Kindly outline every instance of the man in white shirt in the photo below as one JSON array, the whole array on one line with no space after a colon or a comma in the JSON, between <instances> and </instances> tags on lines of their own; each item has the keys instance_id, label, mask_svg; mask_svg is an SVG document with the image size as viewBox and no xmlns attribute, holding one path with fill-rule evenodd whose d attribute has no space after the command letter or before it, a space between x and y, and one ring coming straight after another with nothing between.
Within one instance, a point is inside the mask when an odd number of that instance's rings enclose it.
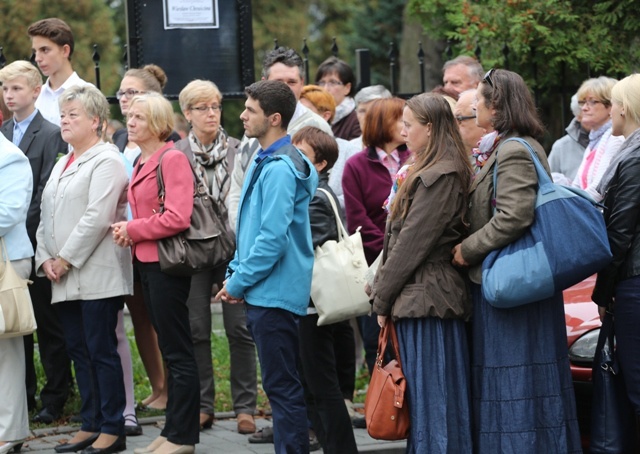
<instances>
[{"instance_id":1,"label":"man in white shirt","mask_svg":"<svg viewBox=\"0 0 640 454\"><path fill-rule=\"evenodd\" d=\"M74 48L74 40L72 32L67 23L57 18L48 18L36 22L30 25L27 32L31 39L32 49L35 55L35 60L42 73L48 78L41 91L35 105L45 119L56 125L60 126L60 118L58 102L58 98L64 90L72 86L81 85L88 85L89 83L81 79L73 69L70 61Z\"/></svg>"}]
</instances>

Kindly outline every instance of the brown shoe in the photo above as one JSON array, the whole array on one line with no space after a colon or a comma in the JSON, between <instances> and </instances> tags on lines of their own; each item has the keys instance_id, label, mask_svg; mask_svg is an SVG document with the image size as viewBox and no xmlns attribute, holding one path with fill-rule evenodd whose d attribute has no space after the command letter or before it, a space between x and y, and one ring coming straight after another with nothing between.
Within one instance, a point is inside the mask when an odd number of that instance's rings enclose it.
<instances>
[{"instance_id":1,"label":"brown shoe","mask_svg":"<svg viewBox=\"0 0 640 454\"><path fill-rule=\"evenodd\" d=\"M243 434L252 434L256 432L256 427L253 416L248 414L241 413L237 415L237 429L238 433Z\"/></svg>"},{"instance_id":2,"label":"brown shoe","mask_svg":"<svg viewBox=\"0 0 640 454\"><path fill-rule=\"evenodd\" d=\"M212 415L204 413L200 413L199 417L200 423L200 430L208 429L212 427L214 420L214 415Z\"/></svg>"}]
</instances>

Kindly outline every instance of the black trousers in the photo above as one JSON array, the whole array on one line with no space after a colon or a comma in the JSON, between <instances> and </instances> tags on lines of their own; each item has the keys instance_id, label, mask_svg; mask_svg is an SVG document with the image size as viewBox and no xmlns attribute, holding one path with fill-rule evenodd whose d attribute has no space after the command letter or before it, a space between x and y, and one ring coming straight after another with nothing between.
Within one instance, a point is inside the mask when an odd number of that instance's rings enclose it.
<instances>
[{"instance_id":1,"label":"black trousers","mask_svg":"<svg viewBox=\"0 0 640 454\"><path fill-rule=\"evenodd\" d=\"M45 383L40 393L40 397L43 408L47 408L53 413L61 413L68 397L70 387L72 383L71 366L65 343L64 332L55 305L51 304L52 294L50 281L43 277L37 277L34 270L29 278L34 282L29 288L37 324L38 345L40 356L46 379ZM24 336L26 371L26 380L27 396L30 409L35 408L35 398L37 391L37 382L34 361L34 335Z\"/></svg>"},{"instance_id":2,"label":"black trousers","mask_svg":"<svg viewBox=\"0 0 640 454\"><path fill-rule=\"evenodd\" d=\"M308 315L300 318L299 329L300 361L308 415L325 454L357 454L357 448L350 418L345 405L339 383L334 347L335 337L339 338L344 331L344 324L349 325L349 321L341 322L324 326L317 326L318 315ZM349 348L354 351L353 344Z\"/></svg>"},{"instance_id":3,"label":"black trousers","mask_svg":"<svg viewBox=\"0 0 640 454\"><path fill-rule=\"evenodd\" d=\"M136 265L140 274L145 304L158 337L159 348L168 371L168 400L166 410L166 425L160 434L173 443L183 445L196 445L199 440L199 414L200 400L198 371L195 359L191 334L188 308L186 304L190 289L191 277L173 276L162 272L159 263L144 263L136 261Z\"/></svg>"}]
</instances>

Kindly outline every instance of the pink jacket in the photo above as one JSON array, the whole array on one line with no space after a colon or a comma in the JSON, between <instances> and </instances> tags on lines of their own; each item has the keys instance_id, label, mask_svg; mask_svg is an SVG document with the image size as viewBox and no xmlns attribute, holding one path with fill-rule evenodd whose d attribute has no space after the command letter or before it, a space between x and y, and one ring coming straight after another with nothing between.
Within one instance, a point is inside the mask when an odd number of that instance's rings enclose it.
<instances>
[{"instance_id":1,"label":"pink jacket","mask_svg":"<svg viewBox=\"0 0 640 454\"><path fill-rule=\"evenodd\" d=\"M171 236L189 228L193 206L194 180L189 161L185 154L179 150L175 150L173 142L169 142L156 152L141 166L139 162L134 169L128 192L128 199L134 219L127 224L127 231L134 243L132 250L132 256L145 263L158 262L157 240ZM166 192L164 205L165 211L160 215L159 210L157 170L160 156L164 153L162 161L163 177Z\"/></svg>"}]
</instances>

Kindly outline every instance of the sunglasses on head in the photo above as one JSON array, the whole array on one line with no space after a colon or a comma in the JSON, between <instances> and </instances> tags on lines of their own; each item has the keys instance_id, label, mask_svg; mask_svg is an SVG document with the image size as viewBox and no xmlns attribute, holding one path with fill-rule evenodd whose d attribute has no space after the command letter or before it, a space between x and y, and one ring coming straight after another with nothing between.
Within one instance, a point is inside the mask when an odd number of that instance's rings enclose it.
<instances>
[{"instance_id":1,"label":"sunglasses on head","mask_svg":"<svg viewBox=\"0 0 640 454\"><path fill-rule=\"evenodd\" d=\"M494 85L491 77L493 73L496 70L493 68L486 73L482 81L488 83L491 88L494 88Z\"/></svg>"}]
</instances>

